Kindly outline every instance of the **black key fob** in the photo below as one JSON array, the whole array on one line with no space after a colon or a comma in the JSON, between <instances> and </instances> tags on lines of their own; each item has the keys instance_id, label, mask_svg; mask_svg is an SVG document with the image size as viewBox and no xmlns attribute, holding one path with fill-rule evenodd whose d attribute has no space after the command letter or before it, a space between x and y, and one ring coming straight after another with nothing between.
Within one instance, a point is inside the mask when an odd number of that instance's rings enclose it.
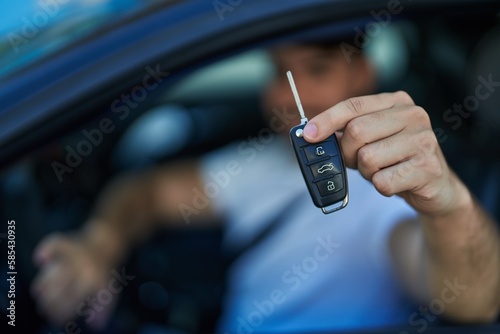
<instances>
[{"instance_id":1,"label":"black key fob","mask_svg":"<svg viewBox=\"0 0 500 334\"><path fill-rule=\"evenodd\" d=\"M341 150L335 134L331 136L322 142L313 144L309 143L303 138L302 134L305 124L301 124L292 128L290 132L290 139L300 166L302 174L306 183L314 204L321 209L326 214L342 209L348 204L348 189L347 176Z\"/></svg>"},{"instance_id":2,"label":"black key fob","mask_svg":"<svg viewBox=\"0 0 500 334\"><path fill-rule=\"evenodd\" d=\"M334 134L322 142L312 144L306 141L303 137L303 129L308 121L305 115L290 71L288 76L301 118L301 124L292 128L290 132L290 139L300 166L301 171L314 204L321 209L326 214L334 212L343 208L348 204L348 186L346 170L339 143Z\"/></svg>"}]
</instances>

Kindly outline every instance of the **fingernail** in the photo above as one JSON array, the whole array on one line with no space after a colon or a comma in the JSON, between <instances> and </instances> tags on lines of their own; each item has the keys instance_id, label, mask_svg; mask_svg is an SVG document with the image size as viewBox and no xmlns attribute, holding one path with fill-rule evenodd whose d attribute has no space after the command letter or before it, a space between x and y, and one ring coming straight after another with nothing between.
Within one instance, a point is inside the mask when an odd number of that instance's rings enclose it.
<instances>
[{"instance_id":1,"label":"fingernail","mask_svg":"<svg viewBox=\"0 0 500 334\"><path fill-rule=\"evenodd\" d=\"M310 139L314 139L317 136L318 130L315 124L313 123L307 123L305 127L304 128L304 136L310 138Z\"/></svg>"}]
</instances>

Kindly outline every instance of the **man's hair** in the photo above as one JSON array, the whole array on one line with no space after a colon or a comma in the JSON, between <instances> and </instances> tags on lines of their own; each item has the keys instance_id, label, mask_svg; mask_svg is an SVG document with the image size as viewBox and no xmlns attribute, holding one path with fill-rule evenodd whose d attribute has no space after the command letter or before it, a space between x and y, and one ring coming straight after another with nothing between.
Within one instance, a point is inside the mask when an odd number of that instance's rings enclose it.
<instances>
[{"instance_id":1,"label":"man's hair","mask_svg":"<svg viewBox=\"0 0 500 334\"><path fill-rule=\"evenodd\" d=\"M325 51L341 51L341 44L343 43L352 44L353 38L354 40L354 35L343 35L345 36L340 36L328 39L329 38L324 38L315 40L315 39L301 41L297 44L306 47L315 47L321 49ZM357 57L363 55L363 50L359 53L354 53L350 56Z\"/></svg>"}]
</instances>

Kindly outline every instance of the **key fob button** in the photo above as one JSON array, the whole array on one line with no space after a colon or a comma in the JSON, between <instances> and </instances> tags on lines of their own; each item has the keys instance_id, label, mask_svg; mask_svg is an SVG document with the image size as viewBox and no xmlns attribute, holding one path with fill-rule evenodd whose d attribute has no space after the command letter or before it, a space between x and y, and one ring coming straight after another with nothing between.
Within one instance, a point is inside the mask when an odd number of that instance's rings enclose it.
<instances>
[{"instance_id":1,"label":"key fob button","mask_svg":"<svg viewBox=\"0 0 500 334\"><path fill-rule=\"evenodd\" d=\"M332 178L318 182L317 185L319 191L322 196L327 196L342 190L343 186L343 179L341 174L337 174Z\"/></svg>"},{"instance_id":2,"label":"key fob button","mask_svg":"<svg viewBox=\"0 0 500 334\"><path fill-rule=\"evenodd\" d=\"M315 179L330 176L341 173L342 169L342 165L341 165L339 157L335 156L327 160L314 164L310 166L312 173Z\"/></svg>"},{"instance_id":3,"label":"key fob button","mask_svg":"<svg viewBox=\"0 0 500 334\"><path fill-rule=\"evenodd\" d=\"M331 141L327 141L320 144L307 146L304 149L308 162L313 162L317 160L325 158L325 157L338 155L338 153L334 143Z\"/></svg>"}]
</instances>

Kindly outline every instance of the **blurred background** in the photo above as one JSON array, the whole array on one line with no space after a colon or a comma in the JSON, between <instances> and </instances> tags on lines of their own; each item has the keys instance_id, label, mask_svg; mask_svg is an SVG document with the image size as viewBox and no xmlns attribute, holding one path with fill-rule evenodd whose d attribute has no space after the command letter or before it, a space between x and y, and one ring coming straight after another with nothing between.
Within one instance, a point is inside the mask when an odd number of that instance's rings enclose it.
<instances>
[{"instance_id":1,"label":"blurred background","mask_svg":"<svg viewBox=\"0 0 500 334\"><path fill-rule=\"evenodd\" d=\"M274 71L267 52L268 47L280 43L306 39L317 34L343 34L367 19L358 13L356 18L338 25L334 22L291 32L244 39L244 45L220 47L220 52L212 52L181 66L167 68L173 75L121 120L109 111L109 102L79 115L54 132L48 131L38 145L12 151L12 159L4 160L0 172L0 215L1 219L0 308L3 320L8 301L6 297L6 220L16 219L16 248L17 278L16 297L19 331L37 333L65 331L52 325L39 315L29 292L30 283L36 273L32 260L33 249L44 236L55 231L72 231L80 227L87 218L98 194L109 180L119 174L206 153L227 143L254 135L266 125L259 111L259 96ZM500 221L500 111L500 87L494 85L488 99L478 100L476 89L482 78L500 82L500 29L498 13L477 11L427 15L424 10L401 16L373 38L365 50L377 70L379 91L407 90L416 102L427 110L448 161L492 215ZM223 20L211 2L142 0L66 0L40 1L0 2L0 82L5 92L19 78L24 78L27 91L17 93L29 95L43 87L42 73L53 73L46 81L63 80L70 71L52 66L50 59L68 57L105 35L136 38L131 25L172 10L172 23L187 18L203 21L204 15L210 17L229 33L240 18L252 17L250 28L256 30L271 29L256 18L269 14L265 4L247 5L225 12ZM220 314L226 265L221 249L222 231L215 227L191 231L165 231L154 236L145 246L135 250L128 258L125 268L136 277L119 297L119 303L105 333L176 333L211 332ZM62 181L54 171L53 161L65 162L67 145L74 147L83 139L82 130L98 128L103 116L111 117L117 129L105 135L102 143L70 173L64 173ZM107 81L103 87L109 87L108 102L125 90L118 90L117 82ZM173 45L187 33L181 27L167 44ZM10 126L6 120L0 128L9 144ZM75 319L85 334L93 332L82 319ZM469 104L472 111L460 113L453 106ZM36 113L36 108L21 116L27 123ZM73 117L69 103L65 105L67 118ZM96 51L91 54L97 62L103 55ZM50 116L43 121L56 123L58 118ZM15 105L15 101L5 100L0 104ZM112 45L109 52L118 50L121 45ZM29 76L38 80L30 87ZM190 36L193 45L200 41ZM278 9L273 15L280 18Z\"/></svg>"}]
</instances>

